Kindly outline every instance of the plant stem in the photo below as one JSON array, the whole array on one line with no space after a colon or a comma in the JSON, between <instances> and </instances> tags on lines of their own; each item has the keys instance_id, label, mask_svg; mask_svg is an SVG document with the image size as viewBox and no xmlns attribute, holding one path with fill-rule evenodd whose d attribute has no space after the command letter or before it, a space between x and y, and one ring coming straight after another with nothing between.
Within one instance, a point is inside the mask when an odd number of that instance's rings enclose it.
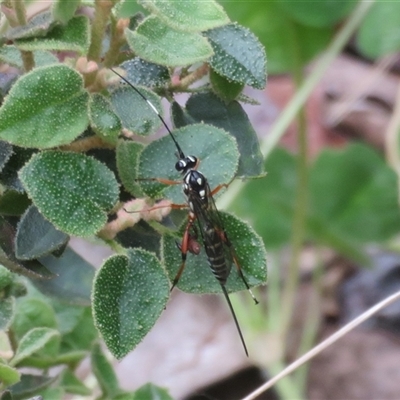
<instances>
[{"instance_id":1,"label":"plant stem","mask_svg":"<svg viewBox=\"0 0 400 400\"><path fill-rule=\"evenodd\" d=\"M321 279L323 271L323 261L320 255L320 249L317 247L317 252L319 260L312 274L312 291L309 298L308 303L307 315L305 321L301 341L299 348L298 354L304 354L314 345L321 319L320 315L321 309L320 305L321 295ZM304 365L297 370L295 375L296 385L299 389L299 393L306 397L306 384L309 367L308 365Z\"/></svg>"},{"instance_id":2,"label":"plant stem","mask_svg":"<svg viewBox=\"0 0 400 400\"><path fill-rule=\"evenodd\" d=\"M107 25L113 5L113 2L109 0L95 0L95 14L94 19L92 24L91 37L91 42L88 53L88 59L96 62L100 61L102 50L102 43L105 33Z\"/></svg>"},{"instance_id":3,"label":"plant stem","mask_svg":"<svg viewBox=\"0 0 400 400\"><path fill-rule=\"evenodd\" d=\"M375 314L396 301L400 300L400 292L396 292L395 294L389 296L382 301L372 307L330 336L294 362L288 366L274 377L264 384L259 388L241 400L253 400L277 383L281 379L285 377L313 358L328 347L334 343Z\"/></svg>"},{"instance_id":4,"label":"plant stem","mask_svg":"<svg viewBox=\"0 0 400 400\"><path fill-rule=\"evenodd\" d=\"M25 6L23 0L14 0L14 8L17 18L19 25L26 25L27 21L26 17L26 13ZM34 60L33 53L29 51L21 51L21 56L23 63L24 69L25 71L29 71L33 68L35 64Z\"/></svg>"},{"instance_id":5,"label":"plant stem","mask_svg":"<svg viewBox=\"0 0 400 400\"><path fill-rule=\"evenodd\" d=\"M299 261L305 238L306 232L306 222L308 203L308 153L307 124L304 106L297 113L297 145L298 149L296 174L297 174L296 184L295 205L292 225L291 248L291 255L282 295L281 320L280 331L283 342L286 343L289 338L290 327L296 298L299 280ZM300 87L303 81L303 66L301 50L297 39L298 33L295 24L288 25L288 31L292 33L293 74L296 89Z\"/></svg>"}]
</instances>

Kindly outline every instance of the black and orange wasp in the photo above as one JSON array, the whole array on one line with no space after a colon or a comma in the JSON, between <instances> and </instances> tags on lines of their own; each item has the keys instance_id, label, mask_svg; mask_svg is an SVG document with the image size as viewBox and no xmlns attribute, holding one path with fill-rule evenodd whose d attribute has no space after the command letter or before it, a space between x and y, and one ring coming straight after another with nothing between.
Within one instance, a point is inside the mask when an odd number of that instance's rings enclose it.
<instances>
[{"instance_id":1,"label":"black and orange wasp","mask_svg":"<svg viewBox=\"0 0 400 400\"><path fill-rule=\"evenodd\" d=\"M181 253L182 262L172 283L171 292L177 284L186 266L187 253L198 254L200 250L198 240L200 237L212 272L219 283L232 315L245 352L248 357L248 351L235 313L226 288L226 285L233 263L236 267L239 275L245 286L250 293L255 303L258 304L242 271L238 258L225 230L224 226L213 197L220 189L229 185L222 184L211 190L206 178L198 169L200 161L197 157L190 155L185 155L174 135L156 108L141 92L119 73L113 69L110 69L117 75L141 97L157 115L168 132L176 147L178 160L175 165L175 169L184 177L179 182L166 179L152 178L145 180L153 180L166 185L181 183L183 187L183 191L187 201L186 205L172 204L171 208L189 208L187 224L181 242L178 246Z\"/></svg>"}]
</instances>

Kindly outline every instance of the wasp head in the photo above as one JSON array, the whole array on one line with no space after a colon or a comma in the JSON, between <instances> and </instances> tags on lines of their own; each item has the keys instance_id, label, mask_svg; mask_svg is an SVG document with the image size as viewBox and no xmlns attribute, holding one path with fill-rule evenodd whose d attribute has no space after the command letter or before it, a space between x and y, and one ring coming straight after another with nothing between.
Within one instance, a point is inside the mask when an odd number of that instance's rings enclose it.
<instances>
[{"instance_id":1,"label":"wasp head","mask_svg":"<svg viewBox=\"0 0 400 400\"><path fill-rule=\"evenodd\" d=\"M182 173L183 174L192 169L196 169L198 164L198 160L196 157L192 156L187 156L183 158L178 159L180 160L175 164L175 167L177 171Z\"/></svg>"}]
</instances>

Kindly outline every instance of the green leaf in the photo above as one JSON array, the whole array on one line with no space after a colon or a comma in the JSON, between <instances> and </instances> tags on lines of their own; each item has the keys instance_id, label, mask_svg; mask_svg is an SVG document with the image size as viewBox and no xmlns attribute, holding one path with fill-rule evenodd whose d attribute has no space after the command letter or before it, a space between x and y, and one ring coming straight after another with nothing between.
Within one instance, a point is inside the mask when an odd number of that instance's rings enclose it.
<instances>
[{"instance_id":1,"label":"green leaf","mask_svg":"<svg viewBox=\"0 0 400 400\"><path fill-rule=\"evenodd\" d=\"M107 346L111 352L117 359L121 359L140 342L152 327L165 307L169 296L169 281L162 267L156 257L147 251L137 249L128 251L126 256L118 255L110 257L98 271L94 281L93 290L93 313L96 326L105 340Z\"/></svg>"},{"instance_id":2,"label":"green leaf","mask_svg":"<svg viewBox=\"0 0 400 400\"><path fill-rule=\"evenodd\" d=\"M68 22L74 15L77 9L77 8L80 4L80 0L73 0L65 1L61 0L57 0L53 2L52 7L52 14L54 19L64 24Z\"/></svg>"},{"instance_id":3,"label":"green leaf","mask_svg":"<svg viewBox=\"0 0 400 400\"><path fill-rule=\"evenodd\" d=\"M19 193L14 190L7 190L0 198L0 214L7 216L18 216L22 214L30 205L30 201L25 193Z\"/></svg>"},{"instance_id":4,"label":"green leaf","mask_svg":"<svg viewBox=\"0 0 400 400\"><path fill-rule=\"evenodd\" d=\"M135 53L144 60L169 67L186 66L199 62L205 62L213 53L212 48L206 39L199 34L174 30L156 17L152 16L145 19L138 27L135 31L125 30L125 34L129 45Z\"/></svg>"},{"instance_id":5,"label":"green leaf","mask_svg":"<svg viewBox=\"0 0 400 400\"><path fill-rule=\"evenodd\" d=\"M45 389L40 391L40 397L39 398L35 397L28 400L48 400L46 399L53 400L64 400L66 397L65 390L64 392L63 388L57 387L49 387Z\"/></svg>"},{"instance_id":6,"label":"green leaf","mask_svg":"<svg viewBox=\"0 0 400 400\"><path fill-rule=\"evenodd\" d=\"M239 155L235 139L221 129L205 124L194 124L174 131L174 136L186 155L195 155L201 161L200 169L207 179L211 189L221 184L228 184L233 178L237 169ZM159 183L145 180L149 178L161 178L181 182L182 178L175 168L176 158L175 154L177 149L170 136L166 136L149 144L140 155L139 162L139 179L145 179L141 183L145 193L151 197L163 196L178 204L185 204L186 200L183 194L182 185L176 185L166 186Z\"/></svg>"},{"instance_id":7,"label":"green leaf","mask_svg":"<svg viewBox=\"0 0 400 400\"><path fill-rule=\"evenodd\" d=\"M139 156L140 152L142 151L144 146L141 144L136 142L125 140L119 140L117 144L117 148L116 152L117 162L118 174L125 189L132 194L138 197L138 196L143 195L139 184L135 180L137 176L137 172Z\"/></svg>"},{"instance_id":8,"label":"green leaf","mask_svg":"<svg viewBox=\"0 0 400 400\"><path fill-rule=\"evenodd\" d=\"M9 93L0 109L0 137L13 144L27 147L48 148L69 143L85 130L88 123L86 104L89 97L84 89L82 77L75 71L64 65L53 65L35 69L18 80Z\"/></svg>"},{"instance_id":9,"label":"green leaf","mask_svg":"<svg viewBox=\"0 0 400 400\"><path fill-rule=\"evenodd\" d=\"M231 134L236 140L238 145L240 156L237 176L242 177L252 177L261 175L263 172L263 158L260 149L257 135L252 126L244 110L238 102L234 101L227 104L218 99L212 92L205 92L192 95L186 103L186 109L191 118L197 122L203 122L225 130Z\"/></svg>"},{"instance_id":10,"label":"green leaf","mask_svg":"<svg viewBox=\"0 0 400 400\"><path fill-rule=\"evenodd\" d=\"M65 369L61 375L61 378L60 385L65 391L69 393L76 394L84 396L88 396L92 393L90 389L86 386L85 386L83 382L76 377L71 370L67 369Z\"/></svg>"},{"instance_id":11,"label":"green leaf","mask_svg":"<svg viewBox=\"0 0 400 400\"><path fill-rule=\"evenodd\" d=\"M89 19L83 15L79 15L69 20L65 26L61 25L55 26L52 30L48 32L46 36L42 38L34 38L20 39L16 41L16 45L19 49L27 51L41 50L58 51L73 51L83 55L87 53L90 45L90 32Z\"/></svg>"},{"instance_id":12,"label":"green leaf","mask_svg":"<svg viewBox=\"0 0 400 400\"><path fill-rule=\"evenodd\" d=\"M224 101L228 103L231 101L236 99L242 91L244 87L244 84L231 81L222 76L217 73L211 68L209 78L210 76L210 81L213 90L216 95Z\"/></svg>"},{"instance_id":13,"label":"green leaf","mask_svg":"<svg viewBox=\"0 0 400 400\"><path fill-rule=\"evenodd\" d=\"M7 45L0 48L0 59L5 63L9 64L23 70L23 62L21 54L21 50L17 49L14 45ZM38 51L34 51L33 54L36 67L46 66L52 64L58 64L59 60L51 52L45 51L40 50Z\"/></svg>"},{"instance_id":14,"label":"green leaf","mask_svg":"<svg viewBox=\"0 0 400 400\"><path fill-rule=\"evenodd\" d=\"M10 365L16 366L17 365L26 358L30 356L44 348L54 337L59 336L59 333L55 330L43 327L39 328L35 328L31 330L24 335L19 343L16 353L13 359L11 360Z\"/></svg>"},{"instance_id":15,"label":"green leaf","mask_svg":"<svg viewBox=\"0 0 400 400\"><path fill-rule=\"evenodd\" d=\"M56 229L51 223L44 219L37 208L31 205L19 221L15 243L15 249L16 257L23 260L35 259L52 252L65 245L69 239L68 235Z\"/></svg>"},{"instance_id":16,"label":"green leaf","mask_svg":"<svg viewBox=\"0 0 400 400\"><path fill-rule=\"evenodd\" d=\"M23 336L33 329L39 327L49 328L51 331L57 328L57 323L54 311L50 305L44 301L34 298L29 298L25 297L18 301L16 312L12 324L12 329L17 341L21 340Z\"/></svg>"},{"instance_id":17,"label":"green leaf","mask_svg":"<svg viewBox=\"0 0 400 400\"><path fill-rule=\"evenodd\" d=\"M317 28L300 24L293 21L288 14L281 9L275 0L271 0L258 2L247 1L235 2L229 1L220 1L231 19L250 29L259 39L264 46L268 55L268 69L270 74L292 72L294 67L300 63L304 65L310 60L326 48L331 39L334 31L331 27Z\"/></svg>"},{"instance_id":18,"label":"green leaf","mask_svg":"<svg viewBox=\"0 0 400 400\"><path fill-rule=\"evenodd\" d=\"M315 215L340 232L341 236L359 242L380 242L391 238L400 231L400 214L396 189L397 179L394 172L376 152L364 145L350 145L341 151L327 150L323 151L313 166L310 176L310 188L312 195L311 207Z\"/></svg>"},{"instance_id":19,"label":"green leaf","mask_svg":"<svg viewBox=\"0 0 400 400\"><path fill-rule=\"evenodd\" d=\"M14 368L8 365L0 363L0 382L7 387L7 386L12 385L16 383L20 380L20 373Z\"/></svg>"},{"instance_id":20,"label":"green leaf","mask_svg":"<svg viewBox=\"0 0 400 400\"><path fill-rule=\"evenodd\" d=\"M14 146L12 155L0 173L0 179L1 183L9 189L22 193L25 191L22 184L19 179L18 172L23 165L27 162L36 151L32 149L25 149Z\"/></svg>"},{"instance_id":21,"label":"green leaf","mask_svg":"<svg viewBox=\"0 0 400 400\"><path fill-rule=\"evenodd\" d=\"M110 210L116 202L118 197L118 185L112 172L99 161L81 154L56 151L49 151L35 155L20 172L20 178L30 197L43 215L58 228L69 234L83 237L92 235L99 231L106 222L106 211Z\"/></svg>"},{"instance_id":22,"label":"green leaf","mask_svg":"<svg viewBox=\"0 0 400 400\"><path fill-rule=\"evenodd\" d=\"M237 24L229 24L229 25L211 30L205 33L206 37L210 40L214 53L210 60L211 67L217 72L228 79L239 83L246 84L258 89L264 89L266 82L266 56L264 48L254 34L247 29Z\"/></svg>"},{"instance_id":23,"label":"green leaf","mask_svg":"<svg viewBox=\"0 0 400 400\"><path fill-rule=\"evenodd\" d=\"M46 388L54 382L57 378L57 376L53 377L36 375L22 374L20 382L8 388L11 392L13 396L13 400L25 400L36 394L40 391Z\"/></svg>"},{"instance_id":24,"label":"green leaf","mask_svg":"<svg viewBox=\"0 0 400 400\"><path fill-rule=\"evenodd\" d=\"M149 107L148 103L143 100L139 94L134 91L130 86L116 88L111 94L111 102L116 113L120 119L123 127L129 131L139 135L149 135L158 130L161 125L161 122L157 114ZM162 114L160 98L153 92L142 88L138 88L145 98L151 102L161 115Z\"/></svg>"},{"instance_id":25,"label":"green leaf","mask_svg":"<svg viewBox=\"0 0 400 400\"><path fill-rule=\"evenodd\" d=\"M221 6L213 0L209 0L205 2L201 0L194 0L182 2L171 0L139 0L139 4L155 14L168 25L175 29L190 32L199 32L218 27L226 24L230 22L228 17Z\"/></svg>"},{"instance_id":26,"label":"green leaf","mask_svg":"<svg viewBox=\"0 0 400 400\"><path fill-rule=\"evenodd\" d=\"M2 141L0 141L0 171L2 170L5 165L9 160L13 153L13 149L11 145L6 142Z\"/></svg>"},{"instance_id":27,"label":"green leaf","mask_svg":"<svg viewBox=\"0 0 400 400\"><path fill-rule=\"evenodd\" d=\"M5 33L4 38L11 41L17 39L27 38L34 37L39 37L43 36L53 27L59 23L54 21L52 16L50 12L46 11L36 15L29 20L27 24L20 26L15 27L10 29Z\"/></svg>"},{"instance_id":28,"label":"green leaf","mask_svg":"<svg viewBox=\"0 0 400 400\"><path fill-rule=\"evenodd\" d=\"M354 0L342 0L337 2L329 0L320 0L311 4L309 0L299 0L295 1L287 0L277 0L277 5L279 5L286 14L298 22L307 26L318 27L332 26L341 21L345 17L346 17L357 2Z\"/></svg>"},{"instance_id":29,"label":"green leaf","mask_svg":"<svg viewBox=\"0 0 400 400\"><path fill-rule=\"evenodd\" d=\"M60 350L63 354L59 356L59 360L63 357L66 359L75 357L79 360L87 356L87 352L91 349L94 341L98 339L98 332L93 324L92 311L90 307L85 308L81 317L71 332L63 334ZM85 332L84 336L81 332Z\"/></svg>"},{"instance_id":30,"label":"green leaf","mask_svg":"<svg viewBox=\"0 0 400 400\"><path fill-rule=\"evenodd\" d=\"M85 306L90 306L90 298L92 282L94 277L95 270L93 266L86 261L80 256L68 247L63 253L61 257L56 257L51 255L41 258L41 262L52 272L57 276L53 279L45 281L33 281L34 285L43 293L59 300L64 303Z\"/></svg>"},{"instance_id":31,"label":"green leaf","mask_svg":"<svg viewBox=\"0 0 400 400\"><path fill-rule=\"evenodd\" d=\"M310 175L310 201L307 219L307 238L328 246L357 261L365 260L365 255L360 248L363 243L385 241L400 230L400 214L397 201L396 178L394 173L377 154L364 145L352 145L341 151L333 150L322 152L311 168ZM266 161L265 167L268 173L264 179L251 181L246 186L243 195L236 199L233 208L236 213L246 218L262 236L268 249L286 245L290 239L295 205L296 175L296 161L294 157L282 149L276 149Z\"/></svg>"},{"instance_id":32,"label":"green leaf","mask_svg":"<svg viewBox=\"0 0 400 400\"><path fill-rule=\"evenodd\" d=\"M160 248L161 234L151 226L144 220L141 220L132 227L125 229L117 234L115 240L124 247L139 248L149 251L157 255L157 257L160 257Z\"/></svg>"},{"instance_id":33,"label":"green leaf","mask_svg":"<svg viewBox=\"0 0 400 400\"><path fill-rule=\"evenodd\" d=\"M127 72L126 79L134 85L140 85L146 87L160 87L167 86L170 82L170 77L168 68L160 65L148 62L139 58L140 57L136 57L123 63L119 66Z\"/></svg>"},{"instance_id":34,"label":"green leaf","mask_svg":"<svg viewBox=\"0 0 400 400\"><path fill-rule=\"evenodd\" d=\"M395 2L377 1L371 8L364 20L358 32L357 39L357 43L359 48L364 55L370 58L377 58L400 50L400 2Z\"/></svg>"},{"instance_id":35,"label":"green leaf","mask_svg":"<svg viewBox=\"0 0 400 400\"><path fill-rule=\"evenodd\" d=\"M250 286L254 286L264 284L267 278L266 261L266 253L262 240L253 230L248 224L227 213L219 212L223 224L233 250L236 254L246 280ZM187 254L186 266L177 286L183 291L193 293L221 293L221 288L219 283L212 273L203 245L199 254L197 255L190 253ZM176 245L177 237L170 235L164 235L162 244L163 250L164 260L169 277L171 281L175 278L181 263L181 254ZM234 264L231 264L232 269L227 282L226 287L229 292L234 292L247 289L240 277ZM228 258L226 258L227 263L230 264ZM198 238L200 242L202 238Z\"/></svg>"},{"instance_id":36,"label":"green leaf","mask_svg":"<svg viewBox=\"0 0 400 400\"><path fill-rule=\"evenodd\" d=\"M7 268L12 271L19 274L36 279L49 279L55 276L49 271L39 262L35 260L25 261L18 260L15 256L14 252L15 228L6 220L0 216L0 264L3 264Z\"/></svg>"},{"instance_id":37,"label":"green leaf","mask_svg":"<svg viewBox=\"0 0 400 400\"><path fill-rule=\"evenodd\" d=\"M100 386L103 397L109 399L114 398L117 394L121 392L116 374L115 374L113 366L111 365L102 351L99 343L94 343L91 354L91 362L92 370Z\"/></svg>"},{"instance_id":38,"label":"green leaf","mask_svg":"<svg viewBox=\"0 0 400 400\"><path fill-rule=\"evenodd\" d=\"M132 400L173 400L173 398L171 397L166 389L158 387L150 383L147 383L135 391L134 395Z\"/></svg>"},{"instance_id":39,"label":"green leaf","mask_svg":"<svg viewBox=\"0 0 400 400\"><path fill-rule=\"evenodd\" d=\"M89 117L91 126L98 136L108 143L115 144L122 128L122 125L120 120L113 110L111 104L105 97L98 93L94 93L89 100Z\"/></svg>"},{"instance_id":40,"label":"green leaf","mask_svg":"<svg viewBox=\"0 0 400 400\"><path fill-rule=\"evenodd\" d=\"M13 274L6 268L0 264L0 291L1 291L8 287L13 281Z\"/></svg>"},{"instance_id":41,"label":"green leaf","mask_svg":"<svg viewBox=\"0 0 400 400\"><path fill-rule=\"evenodd\" d=\"M0 330L7 330L11 323L15 312L15 298L13 297L7 297L9 298L4 298L0 299ZM0 266L3 270L5 268L1 266Z\"/></svg>"}]
</instances>

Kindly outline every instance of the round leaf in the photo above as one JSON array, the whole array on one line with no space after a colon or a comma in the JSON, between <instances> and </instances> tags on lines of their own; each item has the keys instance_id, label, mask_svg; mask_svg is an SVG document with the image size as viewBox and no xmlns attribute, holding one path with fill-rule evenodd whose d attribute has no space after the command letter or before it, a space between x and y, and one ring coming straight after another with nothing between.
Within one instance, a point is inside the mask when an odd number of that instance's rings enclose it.
<instances>
[{"instance_id":1,"label":"round leaf","mask_svg":"<svg viewBox=\"0 0 400 400\"><path fill-rule=\"evenodd\" d=\"M0 137L13 144L25 147L48 148L69 143L84 131L88 123L87 112L87 104L88 96L83 87L82 77L75 71L64 65L52 65L47 67L38 68L19 79L11 89L0 110Z\"/></svg>"},{"instance_id":2,"label":"round leaf","mask_svg":"<svg viewBox=\"0 0 400 400\"><path fill-rule=\"evenodd\" d=\"M232 245L231 249L225 245L226 251L229 254L232 249L236 255L246 280L250 286L254 286L264 284L267 278L266 259L266 252L262 240L248 224L227 213L219 212L226 233ZM188 252L185 269L179 281L178 286L182 291L193 293L220 293L221 289L220 284L213 275L200 236L197 240L202 244L200 254L196 255ZM170 280L174 279L181 264L181 254L176 245L177 238L171 235L165 235L163 239L163 248L164 260ZM233 262L229 262L229 257L226 258L227 265L231 270L226 286L229 293L246 289L244 283L239 275L236 267Z\"/></svg>"},{"instance_id":3,"label":"round leaf","mask_svg":"<svg viewBox=\"0 0 400 400\"><path fill-rule=\"evenodd\" d=\"M240 157L237 176L244 177L252 177L261 175L263 171L263 157L260 149L257 135L241 105L236 101L232 101L227 104L222 101L211 92L203 92L191 96L186 104L186 110L190 116L194 121L207 123L226 130L236 139L239 149Z\"/></svg>"},{"instance_id":4,"label":"round leaf","mask_svg":"<svg viewBox=\"0 0 400 400\"><path fill-rule=\"evenodd\" d=\"M107 216L106 212L112 208L118 199L118 184L113 174L105 165L94 159L81 154L56 151L50 151L37 154L20 170L20 177L29 196L43 215L59 229L69 234L83 237L92 235L99 231L106 222Z\"/></svg>"},{"instance_id":5,"label":"round leaf","mask_svg":"<svg viewBox=\"0 0 400 400\"><path fill-rule=\"evenodd\" d=\"M199 34L174 30L156 17L152 16L144 20L135 31L126 30L125 33L129 45L137 55L145 60L169 67L186 66L199 62L204 62L213 54L213 50L207 40Z\"/></svg>"},{"instance_id":6,"label":"round leaf","mask_svg":"<svg viewBox=\"0 0 400 400\"><path fill-rule=\"evenodd\" d=\"M211 57L210 64L215 71L228 79L239 83L246 84L258 89L264 89L266 82L266 56L264 48L254 34L247 29L237 24L231 24L226 26L208 31L205 34L210 41L215 54Z\"/></svg>"},{"instance_id":7,"label":"round leaf","mask_svg":"<svg viewBox=\"0 0 400 400\"><path fill-rule=\"evenodd\" d=\"M172 0L139 0L139 3L149 10L154 13L168 25L178 30L190 32L200 32L220 26L224 25L230 22L228 17L221 6L213 0L203 1L205 0L195 0L180 2Z\"/></svg>"},{"instance_id":8,"label":"round leaf","mask_svg":"<svg viewBox=\"0 0 400 400\"><path fill-rule=\"evenodd\" d=\"M139 135L148 135L153 133L159 129L161 122L158 116L143 98L130 87L128 86L116 88L111 94L111 101L114 109L121 121L123 127L129 131ZM161 100L154 92L142 88L138 88L145 98L151 102L157 110L159 114L162 114L161 107Z\"/></svg>"},{"instance_id":9,"label":"round leaf","mask_svg":"<svg viewBox=\"0 0 400 400\"><path fill-rule=\"evenodd\" d=\"M235 139L223 130L204 124L195 124L173 131L174 136L186 155L195 155L201 162L200 169L207 179L211 189L221 184L228 184L233 178L237 169L239 156ZM181 184L166 186L156 182L145 180L149 178L162 178L181 182L182 176L175 169L176 158L175 154L177 150L171 137L167 136L153 142L144 149L139 158L139 171L138 175L145 193L151 197L156 197L162 195L170 199L175 203L181 204L186 203Z\"/></svg>"},{"instance_id":10,"label":"round leaf","mask_svg":"<svg viewBox=\"0 0 400 400\"><path fill-rule=\"evenodd\" d=\"M135 250L129 250L127 256L118 255L110 257L103 265L96 275L93 287L93 313L96 326L102 335L108 348L116 358L121 359L138 344L150 330L164 309L169 296L169 281L157 258L152 254L140 249Z\"/></svg>"}]
</instances>

